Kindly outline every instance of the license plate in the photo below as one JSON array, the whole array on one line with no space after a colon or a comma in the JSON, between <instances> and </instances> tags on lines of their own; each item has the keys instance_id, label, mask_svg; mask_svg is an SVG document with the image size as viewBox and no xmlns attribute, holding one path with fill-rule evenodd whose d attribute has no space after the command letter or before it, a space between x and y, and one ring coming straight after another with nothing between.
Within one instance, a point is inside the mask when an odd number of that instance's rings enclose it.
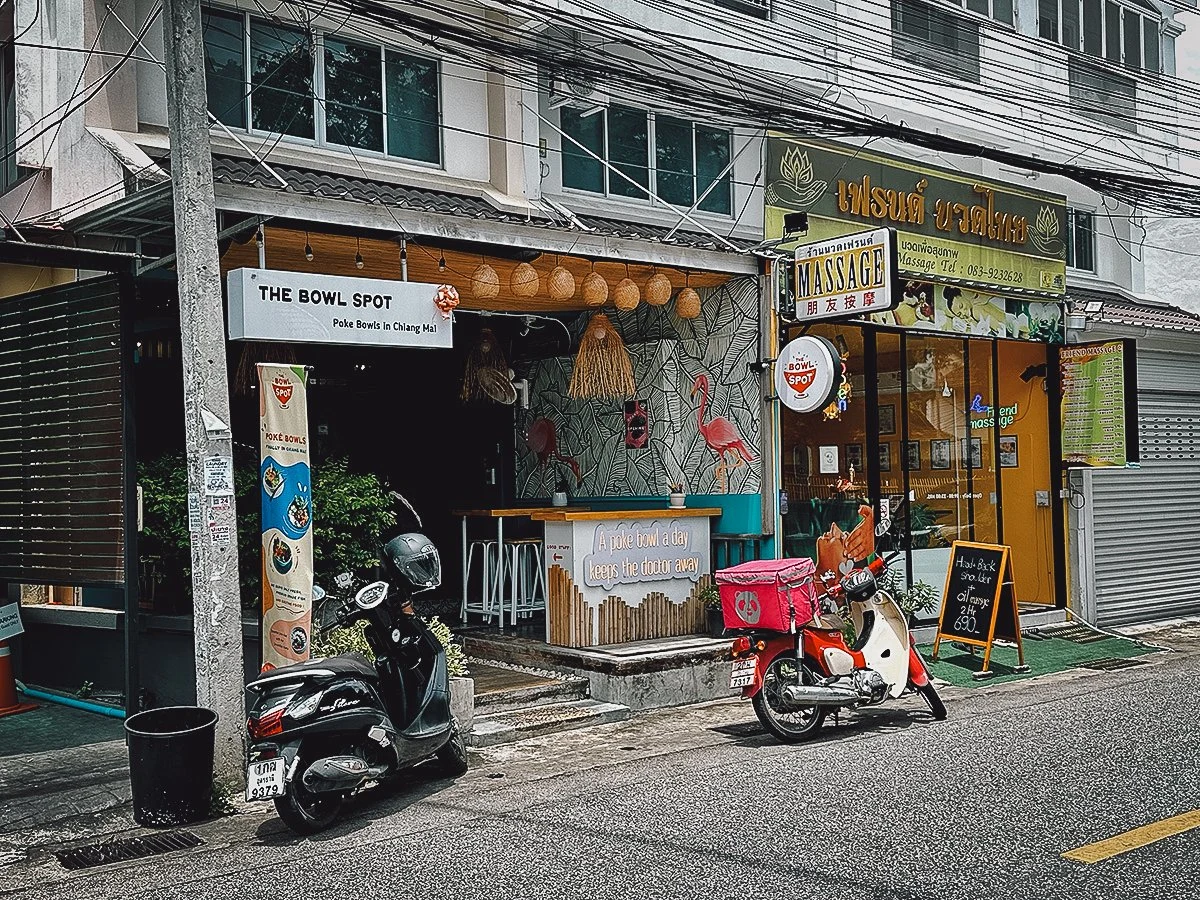
<instances>
[{"instance_id":1,"label":"license plate","mask_svg":"<svg viewBox=\"0 0 1200 900\"><path fill-rule=\"evenodd\" d=\"M755 680L757 672L757 656L733 660L730 684L730 689L737 689L752 686Z\"/></svg>"},{"instance_id":2,"label":"license plate","mask_svg":"<svg viewBox=\"0 0 1200 900\"><path fill-rule=\"evenodd\" d=\"M284 793L285 761L282 757L258 762L251 763L248 768L247 776L246 797L247 801L266 800L280 796Z\"/></svg>"}]
</instances>

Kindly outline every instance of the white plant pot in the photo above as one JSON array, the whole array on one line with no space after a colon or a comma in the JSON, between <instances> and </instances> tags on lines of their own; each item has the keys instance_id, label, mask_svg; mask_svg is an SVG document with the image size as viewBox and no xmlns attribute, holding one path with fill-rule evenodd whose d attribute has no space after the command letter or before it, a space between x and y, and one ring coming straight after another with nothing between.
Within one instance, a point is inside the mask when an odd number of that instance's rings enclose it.
<instances>
[{"instance_id":1,"label":"white plant pot","mask_svg":"<svg viewBox=\"0 0 1200 900\"><path fill-rule=\"evenodd\" d=\"M568 502L567 494L561 491L557 491L552 494L551 502L554 507L565 507Z\"/></svg>"},{"instance_id":2,"label":"white plant pot","mask_svg":"<svg viewBox=\"0 0 1200 900\"><path fill-rule=\"evenodd\" d=\"M684 508L685 506L686 495L682 493L671 493L669 496L669 504L670 508Z\"/></svg>"},{"instance_id":3,"label":"white plant pot","mask_svg":"<svg viewBox=\"0 0 1200 900\"><path fill-rule=\"evenodd\" d=\"M473 724L474 702L474 680L469 677L450 677L450 700L451 712L458 723L460 730L464 735L470 732Z\"/></svg>"}]
</instances>

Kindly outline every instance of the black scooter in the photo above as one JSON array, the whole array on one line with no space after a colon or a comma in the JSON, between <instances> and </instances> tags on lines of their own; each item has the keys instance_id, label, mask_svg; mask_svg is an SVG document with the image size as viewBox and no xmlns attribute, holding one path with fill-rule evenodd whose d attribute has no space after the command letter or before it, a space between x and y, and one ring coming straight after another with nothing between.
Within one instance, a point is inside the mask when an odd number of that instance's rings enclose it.
<instances>
[{"instance_id":1,"label":"black scooter","mask_svg":"<svg viewBox=\"0 0 1200 900\"><path fill-rule=\"evenodd\" d=\"M306 835L327 828L335 820L346 797L369 783L386 781L407 767L434 758L451 777L467 772L467 748L450 711L449 680L444 646L412 608L412 594L439 586L442 577L437 549L423 534L411 532L396 533L383 545L383 566L389 580L366 584L350 599L323 596L314 619L322 630L366 620L365 636L376 658L373 664L361 654L350 653L266 671L246 687L250 695L248 725L251 741L246 800L274 800L279 816L292 831ZM349 587L350 576L338 576L339 587Z\"/></svg>"}]
</instances>

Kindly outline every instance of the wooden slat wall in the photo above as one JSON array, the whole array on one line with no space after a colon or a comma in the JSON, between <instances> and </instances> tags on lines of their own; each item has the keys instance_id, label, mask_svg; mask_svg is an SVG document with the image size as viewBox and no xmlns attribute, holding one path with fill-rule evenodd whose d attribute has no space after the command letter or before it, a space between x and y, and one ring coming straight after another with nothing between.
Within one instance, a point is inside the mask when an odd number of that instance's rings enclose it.
<instances>
[{"instance_id":1,"label":"wooden slat wall","mask_svg":"<svg viewBox=\"0 0 1200 900\"><path fill-rule=\"evenodd\" d=\"M124 506L119 304L116 278L98 278L0 301L0 578L24 582L121 585L123 569Z\"/></svg>"}]
</instances>

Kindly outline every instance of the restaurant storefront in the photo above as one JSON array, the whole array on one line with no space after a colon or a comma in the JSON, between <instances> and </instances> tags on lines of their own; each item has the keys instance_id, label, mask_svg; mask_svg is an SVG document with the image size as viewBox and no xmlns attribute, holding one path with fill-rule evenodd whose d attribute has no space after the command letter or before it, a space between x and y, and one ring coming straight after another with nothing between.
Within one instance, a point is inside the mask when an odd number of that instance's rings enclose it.
<instances>
[{"instance_id":1,"label":"restaurant storefront","mask_svg":"<svg viewBox=\"0 0 1200 900\"><path fill-rule=\"evenodd\" d=\"M870 150L772 137L768 149L767 237L783 238L785 214L807 212L807 234L787 236L800 244L884 226L896 229L899 301L892 310L820 320L792 279L788 262L780 263L781 344L802 333L825 337L845 364L849 393L845 403L802 415L781 407L779 427L780 541L783 555L814 557L821 571L849 565L872 532L878 553L899 552L895 560L907 583L929 583L940 602L952 541L964 539L1012 546L1017 598L1020 603L1061 604L1065 598L1063 523L1055 423L1058 414L1053 345L1063 343L1064 244L1058 236L1065 219L1064 198L913 163Z\"/></svg>"}]
</instances>

